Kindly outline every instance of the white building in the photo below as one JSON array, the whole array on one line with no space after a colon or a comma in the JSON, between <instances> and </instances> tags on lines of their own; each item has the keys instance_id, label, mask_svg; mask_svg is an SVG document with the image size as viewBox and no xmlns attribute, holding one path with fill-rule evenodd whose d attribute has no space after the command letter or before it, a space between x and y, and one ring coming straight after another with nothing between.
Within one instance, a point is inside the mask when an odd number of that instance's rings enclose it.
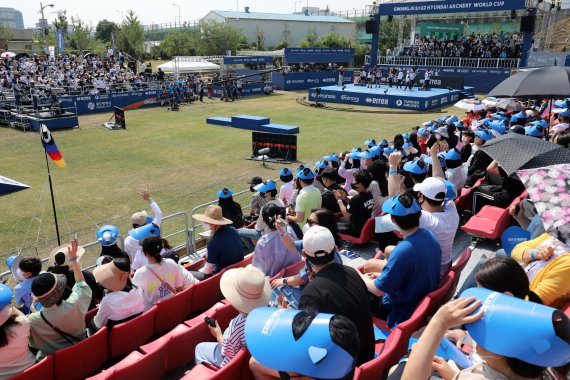
<instances>
[{"instance_id":1,"label":"white building","mask_svg":"<svg viewBox=\"0 0 570 380\"><path fill-rule=\"evenodd\" d=\"M299 41L306 38L308 33L312 30L316 31L318 38L322 38L327 34L332 31L345 38L351 40L355 40L355 22L344 18L333 16L318 16L289 14L224 11L211 11L204 18L204 20L211 20L222 23L226 23L228 26L240 29L247 38L249 44L257 41L258 32L263 30L264 44L265 49L279 45L283 41L285 36L288 40L289 46L294 47L298 45Z\"/></svg>"}]
</instances>

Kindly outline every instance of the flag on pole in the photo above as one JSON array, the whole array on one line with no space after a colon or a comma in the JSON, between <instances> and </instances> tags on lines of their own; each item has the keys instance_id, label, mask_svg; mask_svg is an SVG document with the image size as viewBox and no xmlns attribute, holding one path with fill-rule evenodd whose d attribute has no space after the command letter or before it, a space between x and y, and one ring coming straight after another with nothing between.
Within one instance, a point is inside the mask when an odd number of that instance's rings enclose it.
<instances>
[{"instance_id":1,"label":"flag on pole","mask_svg":"<svg viewBox=\"0 0 570 380\"><path fill-rule=\"evenodd\" d=\"M55 163L55 164L61 168L66 167L66 164L50 132L47 127L43 124L41 124L40 129L40 133L42 144L46 152L49 156Z\"/></svg>"}]
</instances>

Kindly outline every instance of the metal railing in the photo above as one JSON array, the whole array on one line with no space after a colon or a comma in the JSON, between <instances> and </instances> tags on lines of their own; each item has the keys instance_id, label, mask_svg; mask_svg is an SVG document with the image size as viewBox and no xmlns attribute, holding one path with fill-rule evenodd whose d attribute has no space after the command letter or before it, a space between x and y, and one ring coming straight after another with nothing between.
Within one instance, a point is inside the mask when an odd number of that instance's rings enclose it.
<instances>
[{"instance_id":1,"label":"metal railing","mask_svg":"<svg viewBox=\"0 0 570 380\"><path fill-rule=\"evenodd\" d=\"M376 64L381 64L399 66L427 66L450 67L488 68L518 68L520 64L520 58L475 58L453 57L416 57L394 56L379 56ZM368 54L365 58L365 63L370 65L370 57Z\"/></svg>"}]
</instances>

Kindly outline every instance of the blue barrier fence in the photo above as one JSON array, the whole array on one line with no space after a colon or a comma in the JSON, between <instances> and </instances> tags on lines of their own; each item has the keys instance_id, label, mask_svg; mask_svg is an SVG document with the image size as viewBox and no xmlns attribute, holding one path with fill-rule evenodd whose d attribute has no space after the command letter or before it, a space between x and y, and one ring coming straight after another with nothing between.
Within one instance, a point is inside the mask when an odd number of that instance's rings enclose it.
<instances>
[{"instance_id":1,"label":"blue barrier fence","mask_svg":"<svg viewBox=\"0 0 570 380\"><path fill-rule=\"evenodd\" d=\"M294 63L310 63L353 62L355 48L284 48L284 60L288 65Z\"/></svg>"},{"instance_id":2,"label":"blue barrier fence","mask_svg":"<svg viewBox=\"0 0 570 380\"><path fill-rule=\"evenodd\" d=\"M259 95L264 93L264 89L267 84L271 92L273 92L273 83L254 83L252 84L243 84L241 96ZM213 86L213 97L222 97L224 90L223 86Z\"/></svg>"},{"instance_id":3,"label":"blue barrier fence","mask_svg":"<svg viewBox=\"0 0 570 380\"><path fill-rule=\"evenodd\" d=\"M476 93L487 93L500 83L511 75L511 69L496 69L474 68L452 67L426 66L413 66L412 68L420 70L420 77L423 76L423 72L427 69L438 70L440 77L460 77L464 78L464 85L468 87L473 87ZM396 65L379 65L384 69L388 69ZM401 67L405 70L412 67L412 66L407 66L397 65L397 67Z\"/></svg>"},{"instance_id":4,"label":"blue barrier fence","mask_svg":"<svg viewBox=\"0 0 570 380\"><path fill-rule=\"evenodd\" d=\"M62 106L66 108L71 107L76 107L78 115L93 114L93 113L112 112L115 106L125 109L134 109L155 106L159 105L159 90L145 90L147 91L125 92L104 94L75 96L65 96L61 97Z\"/></svg>"},{"instance_id":5,"label":"blue barrier fence","mask_svg":"<svg viewBox=\"0 0 570 380\"><path fill-rule=\"evenodd\" d=\"M301 72L289 73L285 75L279 72L272 72L272 80L278 89L285 90L299 90L308 89L313 87L326 86L330 86L338 84L339 78L337 71L328 71L324 72ZM353 79L353 71L345 71L344 76L344 82L348 82L352 83Z\"/></svg>"}]
</instances>

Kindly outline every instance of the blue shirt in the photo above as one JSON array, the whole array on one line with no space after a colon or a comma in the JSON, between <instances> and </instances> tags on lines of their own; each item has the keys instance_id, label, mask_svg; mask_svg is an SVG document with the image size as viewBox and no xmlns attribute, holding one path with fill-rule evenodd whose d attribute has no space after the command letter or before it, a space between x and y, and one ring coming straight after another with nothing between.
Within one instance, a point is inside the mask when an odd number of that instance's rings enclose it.
<instances>
[{"instance_id":1,"label":"blue shirt","mask_svg":"<svg viewBox=\"0 0 570 380\"><path fill-rule=\"evenodd\" d=\"M440 245L433 234L428 230L421 228L403 240L393 250L381 274L374 282L375 286L385 293L382 299L382 303L389 311L387 323L390 328L408 319L423 298L429 293L437 288L440 281L441 251Z\"/></svg>"},{"instance_id":2,"label":"blue shirt","mask_svg":"<svg viewBox=\"0 0 570 380\"><path fill-rule=\"evenodd\" d=\"M14 289L14 298L16 307L20 310L25 314L29 313L32 303L32 293L31 289L33 278L30 278L23 282L18 284Z\"/></svg>"},{"instance_id":3,"label":"blue shirt","mask_svg":"<svg viewBox=\"0 0 570 380\"><path fill-rule=\"evenodd\" d=\"M206 263L215 264L215 272L217 273L227 267L243 260L244 256L241 240L237 231L234 227L228 226L224 226L215 232L207 247L207 256Z\"/></svg>"},{"instance_id":4,"label":"blue shirt","mask_svg":"<svg viewBox=\"0 0 570 380\"><path fill-rule=\"evenodd\" d=\"M267 276L272 277L278 273L287 266L292 265L302 260L302 256L295 250L290 250L286 248L277 230L272 232L261 237L255 247L252 265L264 272Z\"/></svg>"},{"instance_id":5,"label":"blue shirt","mask_svg":"<svg viewBox=\"0 0 570 380\"><path fill-rule=\"evenodd\" d=\"M528 227L528 231L529 231L531 235L530 239L532 240L538 237L544 233L545 233L545 231L543 223L539 214L535 214L531 220L531 221Z\"/></svg>"}]
</instances>

